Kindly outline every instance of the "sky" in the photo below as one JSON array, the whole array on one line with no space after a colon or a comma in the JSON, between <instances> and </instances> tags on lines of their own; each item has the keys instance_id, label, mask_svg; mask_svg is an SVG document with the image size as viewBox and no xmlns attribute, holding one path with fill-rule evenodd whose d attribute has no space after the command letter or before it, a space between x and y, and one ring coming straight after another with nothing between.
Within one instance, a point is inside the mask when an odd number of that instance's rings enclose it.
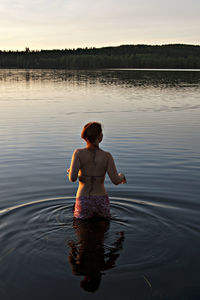
<instances>
[{"instance_id":1,"label":"sky","mask_svg":"<svg viewBox=\"0 0 200 300\"><path fill-rule=\"evenodd\" d=\"M16 0L0 0L0 50L23 50L28 46L31 50L50 49L59 49L83 47L92 47L113 46L125 44L167 44L171 43L200 44L200 0L194 0L97 0Z\"/></svg>"}]
</instances>

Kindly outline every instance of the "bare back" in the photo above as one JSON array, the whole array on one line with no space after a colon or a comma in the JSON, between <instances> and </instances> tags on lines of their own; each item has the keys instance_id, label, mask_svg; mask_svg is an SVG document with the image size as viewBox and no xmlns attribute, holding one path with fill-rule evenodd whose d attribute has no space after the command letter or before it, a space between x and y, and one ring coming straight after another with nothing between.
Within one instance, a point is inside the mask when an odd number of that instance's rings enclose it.
<instances>
[{"instance_id":1,"label":"bare back","mask_svg":"<svg viewBox=\"0 0 200 300\"><path fill-rule=\"evenodd\" d=\"M79 185L76 197L94 195L105 195L106 191L104 185L105 176L107 171L111 181L115 184L121 183L122 179L118 174L115 165L114 161L110 153L98 148L90 149L91 148L76 149L73 154L70 168L69 177L70 181L76 181L77 177L79 178Z\"/></svg>"}]
</instances>

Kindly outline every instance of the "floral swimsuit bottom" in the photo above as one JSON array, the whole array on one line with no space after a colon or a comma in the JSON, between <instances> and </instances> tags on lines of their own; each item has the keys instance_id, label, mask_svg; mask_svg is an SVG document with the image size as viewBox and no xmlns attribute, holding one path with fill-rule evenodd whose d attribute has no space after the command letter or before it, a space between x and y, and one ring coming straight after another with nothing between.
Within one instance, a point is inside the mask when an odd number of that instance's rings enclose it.
<instances>
[{"instance_id":1,"label":"floral swimsuit bottom","mask_svg":"<svg viewBox=\"0 0 200 300\"><path fill-rule=\"evenodd\" d=\"M74 211L74 217L80 219L86 219L94 217L94 216L107 218L110 217L110 204L108 195L107 194L105 195L100 195L102 196L97 195L83 196L77 197L76 200Z\"/></svg>"}]
</instances>

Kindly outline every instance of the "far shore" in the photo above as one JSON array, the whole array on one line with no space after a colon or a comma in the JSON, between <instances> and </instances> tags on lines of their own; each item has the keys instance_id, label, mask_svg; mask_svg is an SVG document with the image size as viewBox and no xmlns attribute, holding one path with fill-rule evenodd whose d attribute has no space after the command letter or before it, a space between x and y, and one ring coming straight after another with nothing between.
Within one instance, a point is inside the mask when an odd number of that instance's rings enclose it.
<instances>
[{"instance_id":1,"label":"far shore","mask_svg":"<svg viewBox=\"0 0 200 300\"><path fill-rule=\"evenodd\" d=\"M55 69L78 70L111 69L120 70L162 70L184 70L200 70L200 45L169 44L171 45L150 46L152 45L123 45L115 47L89 48L66 49L62 50L42 50L38 51L27 48L23 51L0 51L0 69Z\"/></svg>"}]
</instances>

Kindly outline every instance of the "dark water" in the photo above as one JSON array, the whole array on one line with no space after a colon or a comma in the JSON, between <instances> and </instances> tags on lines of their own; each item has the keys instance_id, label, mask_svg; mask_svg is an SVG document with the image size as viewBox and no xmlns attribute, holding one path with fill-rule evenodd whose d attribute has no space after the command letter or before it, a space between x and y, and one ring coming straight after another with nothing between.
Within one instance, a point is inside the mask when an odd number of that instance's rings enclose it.
<instances>
[{"instance_id":1,"label":"dark water","mask_svg":"<svg viewBox=\"0 0 200 300\"><path fill-rule=\"evenodd\" d=\"M200 299L200 225L199 198L200 186L200 71L157 71L111 70L88 72L81 71L21 70L0 70L0 299L100 299ZM101 147L112 153L116 161L118 170L125 173L127 178L127 185L114 186L106 178L106 188L110 196L112 217L110 222L100 220L93 222L74 222L72 211L77 184L66 182L66 168L69 166L73 148L85 146L80 137L81 128L86 122L94 120L101 122L104 127L104 138Z\"/></svg>"}]
</instances>

